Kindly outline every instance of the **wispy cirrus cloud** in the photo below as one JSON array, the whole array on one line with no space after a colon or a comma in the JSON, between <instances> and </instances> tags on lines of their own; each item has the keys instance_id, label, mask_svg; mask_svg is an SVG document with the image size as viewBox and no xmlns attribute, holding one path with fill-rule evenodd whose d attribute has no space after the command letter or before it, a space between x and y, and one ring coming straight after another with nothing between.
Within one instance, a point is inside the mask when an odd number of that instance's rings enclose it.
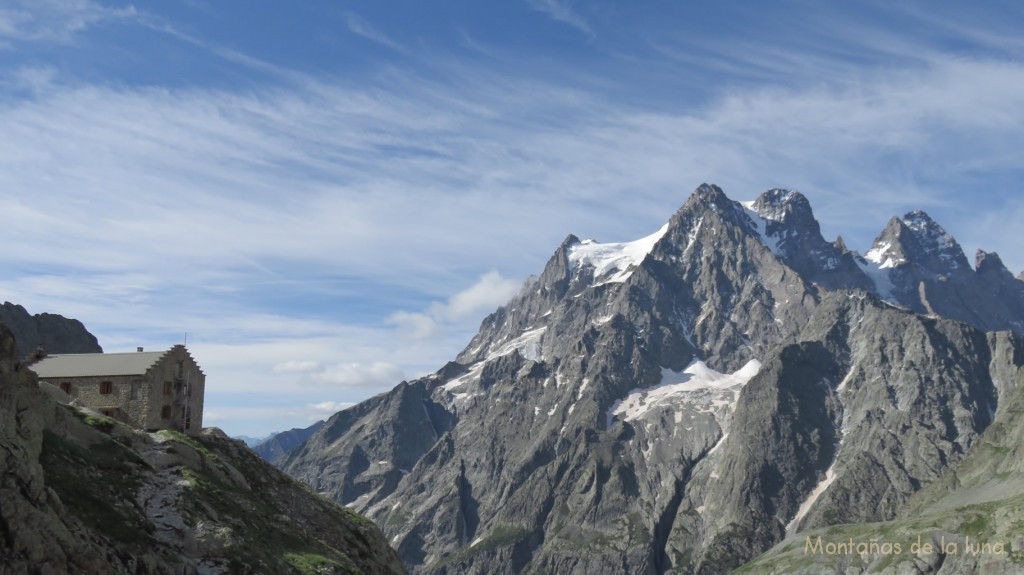
<instances>
[{"instance_id":1,"label":"wispy cirrus cloud","mask_svg":"<svg viewBox=\"0 0 1024 575\"><path fill-rule=\"evenodd\" d=\"M105 21L133 18L136 14L135 7L129 4L122 7L111 8L89 0L14 0L9 4L0 8L0 45L16 42L54 42L65 43L70 42L75 35L93 26Z\"/></svg>"},{"instance_id":2,"label":"wispy cirrus cloud","mask_svg":"<svg viewBox=\"0 0 1024 575\"><path fill-rule=\"evenodd\" d=\"M208 405L233 431L254 433L293 426L316 406L348 404L439 367L464 346L484 315L511 296L570 232L604 241L631 240L656 230L701 181L717 182L735 199L748 199L775 185L799 189L810 198L827 234L842 234L852 248L865 249L890 215L924 207L966 245L999 251L1015 273L1024 268L1016 227L1024 208L1011 192L1022 164L1024 69L1019 60L991 53L956 55L879 35L867 38L893 65L872 68L844 55L860 40L836 29L836 53L808 52L789 45L717 44L702 68L693 63L695 47L659 40L663 59L649 67L651 86L679 77L679 66L723 79L698 102L662 97L656 107L592 87L617 83L586 67L569 74L540 75L493 66L493 61L434 61L430 70L391 69L384 79L356 81L291 72L273 75L274 83L234 90L189 85L173 88L51 79L45 66L19 80L48 87L0 99L0 196L5 208L0 294L37 312L49 311L80 318L110 351L177 344L187 331L190 347L208 373ZM565 23L591 29L567 4L537 1L533 8ZM397 51L404 47L357 17L348 17L349 31ZM239 52L228 60L248 67L261 61ZM190 44L229 57L210 42L192 37Z\"/></svg>"},{"instance_id":3,"label":"wispy cirrus cloud","mask_svg":"<svg viewBox=\"0 0 1024 575\"><path fill-rule=\"evenodd\" d=\"M567 25L578 30L591 37L595 37L595 32L585 18L575 11L571 7L566 0L527 0L528 5L533 9L546 15L552 19Z\"/></svg>"},{"instance_id":4,"label":"wispy cirrus cloud","mask_svg":"<svg viewBox=\"0 0 1024 575\"><path fill-rule=\"evenodd\" d=\"M355 34L400 53L406 53L407 49L376 28L371 25L365 20L359 16L350 12L346 12L345 16L347 25L349 31Z\"/></svg>"}]
</instances>

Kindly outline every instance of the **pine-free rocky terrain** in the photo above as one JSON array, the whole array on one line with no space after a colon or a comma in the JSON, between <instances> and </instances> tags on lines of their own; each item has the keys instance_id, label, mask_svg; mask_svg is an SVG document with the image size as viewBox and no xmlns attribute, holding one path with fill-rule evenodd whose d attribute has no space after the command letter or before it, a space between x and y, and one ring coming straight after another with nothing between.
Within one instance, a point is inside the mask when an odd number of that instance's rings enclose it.
<instances>
[{"instance_id":1,"label":"pine-free rocky terrain","mask_svg":"<svg viewBox=\"0 0 1024 575\"><path fill-rule=\"evenodd\" d=\"M242 443L211 427L196 437L169 431L150 433L135 430L95 412L56 401L61 392L48 384L40 385L35 375L21 364L14 335L0 323L0 575L211 575L226 574L393 575L407 572L398 557L371 521L318 495L262 460ZM55 352L95 345L95 338L77 322L48 314L41 331ZM26 320L11 323L26 342L39 335L40 324ZM21 320L30 316L12 307Z\"/></svg>"},{"instance_id":2,"label":"pine-free rocky terrain","mask_svg":"<svg viewBox=\"0 0 1024 575\"><path fill-rule=\"evenodd\" d=\"M891 219L865 255L824 239L804 195L772 189L750 203L733 202L716 186L702 184L659 231L634 243L604 244L569 236L516 297L484 320L479 332L458 356L434 374L408 382L335 415L276 464L317 491L375 520L412 573L423 574L637 574L802 573L811 574L1016 573L1024 568L1024 481L1021 474L1024 286L993 253L978 252L973 267L954 238L922 211Z\"/></svg>"}]
</instances>

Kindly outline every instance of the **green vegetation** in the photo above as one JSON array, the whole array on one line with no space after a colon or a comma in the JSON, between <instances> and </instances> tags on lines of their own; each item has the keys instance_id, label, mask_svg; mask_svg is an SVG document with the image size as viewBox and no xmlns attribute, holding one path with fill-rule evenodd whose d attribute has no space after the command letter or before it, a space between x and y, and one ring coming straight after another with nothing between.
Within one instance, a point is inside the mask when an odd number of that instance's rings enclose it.
<instances>
[{"instance_id":1,"label":"green vegetation","mask_svg":"<svg viewBox=\"0 0 1024 575\"><path fill-rule=\"evenodd\" d=\"M164 437L187 445L191 447L203 456L203 458L213 463L218 463L219 459L218 455L212 451L205 445L195 438L189 436L177 431L171 430L162 430L157 433Z\"/></svg>"},{"instance_id":2,"label":"green vegetation","mask_svg":"<svg viewBox=\"0 0 1024 575\"><path fill-rule=\"evenodd\" d=\"M134 500L140 483L139 470L144 464L136 453L111 439L85 449L49 431L44 431L43 449L40 461L43 468L46 484L56 492L61 501L72 514L96 532L104 534L120 544L139 548L150 544L152 529L143 511Z\"/></svg>"},{"instance_id":3,"label":"green vegetation","mask_svg":"<svg viewBox=\"0 0 1024 575\"><path fill-rule=\"evenodd\" d=\"M109 434L117 424L115 420L109 417L103 416L98 416L86 415L83 420L87 424L99 430Z\"/></svg>"},{"instance_id":4,"label":"green vegetation","mask_svg":"<svg viewBox=\"0 0 1024 575\"><path fill-rule=\"evenodd\" d=\"M396 509L388 516L387 523L388 526L397 525L407 523L409 519L408 515L400 509Z\"/></svg>"},{"instance_id":5,"label":"green vegetation","mask_svg":"<svg viewBox=\"0 0 1024 575\"><path fill-rule=\"evenodd\" d=\"M362 572L348 556L319 539L309 536L282 520L279 510L256 492L230 485L207 471L183 466L180 473L186 481L187 489L184 504L194 519L207 516L210 509L220 518L220 522L231 524L244 520L245 528L234 531L239 540L223 551L233 566L232 572L247 573L258 571L307 574L334 573L358 574ZM188 437L190 445L205 456L215 445L204 445L198 440ZM369 521L347 510L346 517L355 516L364 521ZM257 480L258 475L249 475L250 479Z\"/></svg>"},{"instance_id":6,"label":"green vegetation","mask_svg":"<svg viewBox=\"0 0 1024 575\"><path fill-rule=\"evenodd\" d=\"M311 553L293 553L289 552L284 554L285 561L303 575L316 575L324 573L349 573L354 574L361 573L361 570L350 562L347 564L336 561L323 556Z\"/></svg>"},{"instance_id":7,"label":"green vegetation","mask_svg":"<svg viewBox=\"0 0 1024 575\"><path fill-rule=\"evenodd\" d=\"M119 423L112 418L100 415L93 415L82 409L69 405L64 405L74 416L84 423L105 433L110 434Z\"/></svg>"},{"instance_id":8,"label":"green vegetation","mask_svg":"<svg viewBox=\"0 0 1024 575\"><path fill-rule=\"evenodd\" d=\"M991 529L988 517L978 514L971 519L963 521L958 527L960 532L975 538L981 538L990 533Z\"/></svg>"}]
</instances>

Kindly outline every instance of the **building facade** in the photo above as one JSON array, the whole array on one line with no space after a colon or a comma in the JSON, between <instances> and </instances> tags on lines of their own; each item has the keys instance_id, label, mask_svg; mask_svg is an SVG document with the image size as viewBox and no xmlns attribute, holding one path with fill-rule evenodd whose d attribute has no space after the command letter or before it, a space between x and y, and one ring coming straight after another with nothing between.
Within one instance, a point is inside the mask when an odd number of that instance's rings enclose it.
<instances>
[{"instance_id":1,"label":"building facade","mask_svg":"<svg viewBox=\"0 0 1024 575\"><path fill-rule=\"evenodd\" d=\"M202 428L205 375L184 345L176 345L168 350L156 352L139 351L132 353L96 353L47 355L29 366L38 376L40 381L53 385L84 406L147 431L170 429L189 434L197 434Z\"/></svg>"}]
</instances>

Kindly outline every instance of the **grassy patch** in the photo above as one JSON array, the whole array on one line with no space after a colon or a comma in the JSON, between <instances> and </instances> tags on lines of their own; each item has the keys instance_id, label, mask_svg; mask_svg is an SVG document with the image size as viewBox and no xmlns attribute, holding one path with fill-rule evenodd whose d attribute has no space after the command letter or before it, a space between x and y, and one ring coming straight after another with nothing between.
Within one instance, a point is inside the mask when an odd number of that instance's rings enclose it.
<instances>
[{"instance_id":1,"label":"grassy patch","mask_svg":"<svg viewBox=\"0 0 1024 575\"><path fill-rule=\"evenodd\" d=\"M69 405L61 404L66 408L78 419L86 424L103 432L109 434L115 427L119 423L114 419L106 416L90 414L83 410Z\"/></svg>"},{"instance_id":2,"label":"grassy patch","mask_svg":"<svg viewBox=\"0 0 1024 575\"><path fill-rule=\"evenodd\" d=\"M188 445L198 452L204 458L215 463L219 461L218 455L195 438L173 430L162 430L157 433L166 438Z\"/></svg>"},{"instance_id":3,"label":"grassy patch","mask_svg":"<svg viewBox=\"0 0 1024 575\"><path fill-rule=\"evenodd\" d=\"M400 525L408 522L409 516L400 509L395 509L388 517L386 524L390 526L393 525Z\"/></svg>"},{"instance_id":4,"label":"grassy patch","mask_svg":"<svg viewBox=\"0 0 1024 575\"><path fill-rule=\"evenodd\" d=\"M55 491L68 511L96 532L101 533L121 544L136 548L147 546L151 543L152 528L144 512L135 502L135 495L140 483L138 467L131 464L139 458L134 452L111 440L85 448L46 431L44 435L43 450L40 460L44 470L46 484Z\"/></svg>"},{"instance_id":5,"label":"grassy patch","mask_svg":"<svg viewBox=\"0 0 1024 575\"><path fill-rule=\"evenodd\" d=\"M990 532L990 528L989 519L983 515L979 514L968 520L961 523L958 530L967 535L977 538L981 538Z\"/></svg>"},{"instance_id":6,"label":"grassy patch","mask_svg":"<svg viewBox=\"0 0 1024 575\"><path fill-rule=\"evenodd\" d=\"M108 434L112 431L117 424L115 420L109 417L103 416L97 416L87 415L82 419L86 424Z\"/></svg>"},{"instance_id":7,"label":"grassy patch","mask_svg":"<svg viewBox=\"0 0 1024 575\"><path fill-rule=\"evenodd\" d=\"M326 573L348 573L355 574L361 572L352 562L344 563L313 553L297 553L289 552L284 554L284 561L303 575L316 575Z\"/></svg>"},{"instance_id":8,"label":"grassy patch","mask_svg":"<svg viewBox=\"0 0 1024 575\"><path fill-rule=\"evenodd\" d=\"M316 574L357 574L362 572L348 556L317 538L315 534L306 534L280 522L278 510L254 493L238 489L224 483L215 476L200 470L184 467L180 470L188 485L184 503L195 519L205 516L208 508L215 511L221 522L232 524L244 523L244 528L235 531L241 539L238 545L227 551L227 559L238 568L231 572L245 573L258 572Z\"/></svg>"}]
</instances>

